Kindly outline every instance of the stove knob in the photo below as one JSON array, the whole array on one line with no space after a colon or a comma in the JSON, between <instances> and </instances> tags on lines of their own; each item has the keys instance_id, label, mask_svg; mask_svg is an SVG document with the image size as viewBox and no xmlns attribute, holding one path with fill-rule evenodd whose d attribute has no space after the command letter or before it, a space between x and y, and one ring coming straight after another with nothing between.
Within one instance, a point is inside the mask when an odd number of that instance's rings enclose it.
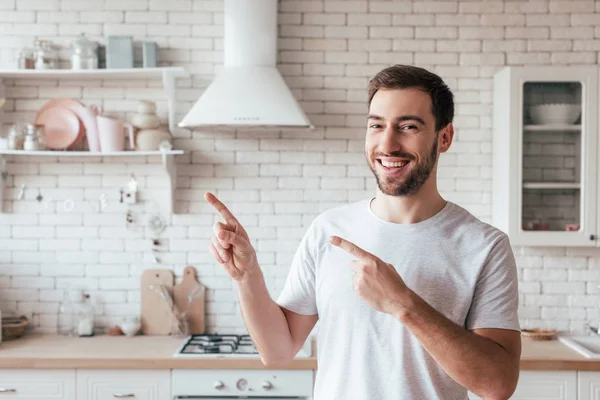
<instances>
[{"instance_id":1,"label":"stove knob","mask_svg":"<svg viewBox=\"0 0 600 400\"><path fill-rule=\"evenodd\" d=\"M225 385L222 381L215 381L214 384L214 388L218 390L220 390L224 389Z\"/></svg>"},{"instance_id":2,"label":"stove knob","mask_svg":"<svg viewBox=\"0 0 600 400\"><path fill-rule=\"evenodd\" d=\"M248 385L248 383L246 379L239 379L236 384L236 387L241 391L243 391L247 389Z\"/></svg>"},{"instance_id":3,"label":"stove knob","mask_svg":"<svg viewBox=\"0 0 600 400\"><path fill-rule=\"evenodd\" d=\"M273 386L271 382L267 381L263 381L261 384L262 388L267 391L273 389Z\"/></svg>"}]
</instances>

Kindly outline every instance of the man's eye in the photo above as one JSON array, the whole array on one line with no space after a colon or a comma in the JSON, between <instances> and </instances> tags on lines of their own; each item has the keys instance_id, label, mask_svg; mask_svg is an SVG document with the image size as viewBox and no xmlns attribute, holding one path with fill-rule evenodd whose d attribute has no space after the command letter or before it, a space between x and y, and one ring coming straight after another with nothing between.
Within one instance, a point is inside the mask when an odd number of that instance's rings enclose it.
<instances>
[{"instance_id":1,"label":"man's eye","mask_svg":"<svg viewBox=\"0 0 600 400\"><path fill-rule=\"evenodd\" d=\"M381 127L381 125L379 124L371 124L370 123L369 128L374 129L380 129Z\"/></svg>"},{"instance_id":2,"label":"man's eye","mask_svg":"<svg viewBox=\"0 0 600 400\"><path fill-rule=\"evenodd\" d=\"M413 125L406 125L401 127L401 130L416 130L417 128L417 126Z\"/></svg>"}]
</instances>

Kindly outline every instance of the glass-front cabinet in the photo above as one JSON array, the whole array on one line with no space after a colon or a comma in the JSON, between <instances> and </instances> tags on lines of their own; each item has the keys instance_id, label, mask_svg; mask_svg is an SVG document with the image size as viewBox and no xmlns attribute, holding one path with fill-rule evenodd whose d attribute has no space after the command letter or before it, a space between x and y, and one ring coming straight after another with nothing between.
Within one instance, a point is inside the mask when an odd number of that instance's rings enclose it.
<instances>
[{"instance_id":1,"label":"glass-front cabinet","mask_svg":"<svg viewBox=\"0 0 600 400\"><path fill-rule=\"evenodd\" d=\"M598 161L598 81L599 69L595 67L505 67L494 76L493 121L493 224L507 233L513 245L536 246L598 246L597 236L600 226L597 207L598 199L597 171L600 165Z\"/></svg>"}]
</instances>

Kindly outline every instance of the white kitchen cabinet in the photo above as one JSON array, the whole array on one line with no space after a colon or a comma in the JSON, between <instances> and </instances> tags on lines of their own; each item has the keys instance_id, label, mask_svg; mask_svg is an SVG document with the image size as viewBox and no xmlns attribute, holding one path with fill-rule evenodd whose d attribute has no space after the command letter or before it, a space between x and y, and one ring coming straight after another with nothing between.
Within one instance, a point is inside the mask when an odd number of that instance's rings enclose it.
<instances>
[{"instance_id":1,"label":"white kitchen cabinet","mask_svg":"<svg viewBox=\"0 0 600 400\"><path fill-rule=\"evenodd\" d=\"M598 246L599 221L597 171L600 166L598 159L598 80L599 70L596 66L584 67L507 67L499 71L494 77L493 118L493 224L507 233L513 245L538 246Z\"/></svg>"},{"instance_id":2,"label":"white kitchen cabinet","mask_svg":"<svg viewBox=\"0 0 600 400\"><path fill-rule=\"evenodd\" d=\"M521 371L516 390L510 399L513 400L577 400L577 371ZM469 392L469 400L482 400L481 398Z\"/></svg>"},{"instance_id":3,"label":"white kitchen cabinet","mask_svg":"<svg viewBox=\"0 0 600 400\"><path fill-rule=\"evenodd\" d=\"M8 370L4 369L0 371L0 399L5 400L75 400L76 375L75 370L18 370L20 369Z\"/></svg>"},{"instance_id":4,"label":"white kitchen cabinet","mask_svg":"<svg viewBox=\"0 0 600 400\"><path fill-rule=\"evenodd\" d=\"M138 400L164 400L170 398L171 386L170 370L77 370L77 400L113 400L117 399Z\"/></svg>"},{"instance_id":5,"label":"white kitchen cabinet","mask_svg":"<svg viewBox=\"0 0 600 400\"><path fill-rule=\"evenodd\" d=\"M578 400L600 400L600 372L580 371L578 374Z\"/></svg>"}]
</instances>

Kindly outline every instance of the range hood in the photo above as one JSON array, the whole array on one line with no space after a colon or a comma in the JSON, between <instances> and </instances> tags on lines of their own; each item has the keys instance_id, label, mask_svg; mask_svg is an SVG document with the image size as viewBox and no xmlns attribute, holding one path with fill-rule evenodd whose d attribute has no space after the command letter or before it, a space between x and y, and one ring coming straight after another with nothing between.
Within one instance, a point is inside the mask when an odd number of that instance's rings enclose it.
<instances>
[{"instance_id":1,"label":"range hood","mask_svg":"<svg viewBox=\"0 0 600 400\"><path fill-rule=\"evenodd\" d=\"M182 127L209 126L267 126L313 128L310 122L276 68L277 46L277 0L225 0L224 21L224 67L194 105L178 126Z\"/></svg>"}]
</instances>

